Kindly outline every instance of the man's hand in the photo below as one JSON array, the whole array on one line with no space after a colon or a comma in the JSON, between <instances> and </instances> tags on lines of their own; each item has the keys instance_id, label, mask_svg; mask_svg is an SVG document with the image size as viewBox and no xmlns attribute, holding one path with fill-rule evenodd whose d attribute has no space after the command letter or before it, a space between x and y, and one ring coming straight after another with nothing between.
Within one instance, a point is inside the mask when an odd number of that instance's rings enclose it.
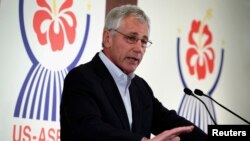
<instances>
[{"instance_id":1,"label":"man's hand","mask_svg":"<svg viewBox=\"0 0 250 141\"><path fill-rule=\"evenodd\" d=\"M167 130L159 134L151 139L143 138L142 141L180 141L180 137L179 136L180 134L189 133L193 130L194 126L182 126L184 127L179 127L171 129L172 130Z\"/></svg>"}]
</instances>

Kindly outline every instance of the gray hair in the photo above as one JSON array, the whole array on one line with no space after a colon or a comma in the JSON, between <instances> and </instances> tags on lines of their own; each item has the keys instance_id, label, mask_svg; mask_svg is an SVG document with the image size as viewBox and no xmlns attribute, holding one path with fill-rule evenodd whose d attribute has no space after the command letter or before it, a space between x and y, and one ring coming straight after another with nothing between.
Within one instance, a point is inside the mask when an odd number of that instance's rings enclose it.
<instances>
[{"instance_id":1,"label":"gray hair","mask_svg":"<svg viewBox=\"0 0 250 141\"><path fill-rule=\"evenodd\" d=\"M144 12L144 11L137 6L136 5L132 5L128 4L129 5L124 5L117 7L113 8L107 15L105 22L104 30L115 29L119 28L120 24L122 20L123 19L128 16L134 16L139 20L142 22L147 24L149 29L150 29L150 21L148 17Z\"/></svg>"}]
</instances>

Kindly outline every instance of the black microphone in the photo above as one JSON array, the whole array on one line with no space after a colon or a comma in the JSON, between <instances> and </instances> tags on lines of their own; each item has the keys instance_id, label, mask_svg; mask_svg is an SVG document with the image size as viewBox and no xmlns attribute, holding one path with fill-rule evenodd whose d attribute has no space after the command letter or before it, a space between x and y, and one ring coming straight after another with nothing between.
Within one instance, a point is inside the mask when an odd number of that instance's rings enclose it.
<instances>
[{"instance_id":1,"label":"black microphone","mask_svg":"<svg viewBox=\"0 0 250 141\"><path fill-rule=\"evenodd\" d=\"M232 111L221 104L219 103L211 97L203 93L204 92L198 89L196 89L195 88L194 93L200 96L204 96L210 99L216 103L220 106L228 111L232 114L244 121L249 124L250 124L250 122L240 116Z\"/></svg>"},{"instance_id":2,"label":"black microphone","mask_svg":"<svg viewBox=\"0 0 250 141\"><path fill-rule=\"evenodd\" d=\"M184 88L184 93L188 95L190 95L196 98L201 102L202 102L202 103L205 107L208 113L214 124L215 125L217 125L216 121L215 121L210 112L207 106L204 102L205 101L203 101L195 95L193 94L192 90L191 90L188 88Z\"/></svg>"}]
</instances>

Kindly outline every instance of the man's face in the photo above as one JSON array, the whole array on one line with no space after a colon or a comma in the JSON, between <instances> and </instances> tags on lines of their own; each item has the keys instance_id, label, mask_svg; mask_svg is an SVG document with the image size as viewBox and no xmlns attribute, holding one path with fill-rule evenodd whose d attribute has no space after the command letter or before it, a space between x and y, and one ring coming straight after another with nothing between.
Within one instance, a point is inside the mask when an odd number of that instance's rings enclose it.
<instances>
[{"instance_id":1,"label":"man's face","mask_svg":"<svg viewBox=\"0 0 250 141\"><path fill-rule=\"evenodd\" d=\"M141 22L137 19L134 17L129 16L131 17L126 17L121 23L120 27L115 31L116 30L105 31L104 34L103 38L104 46L104 52L109 59L116 65L125 73L128 74L134 72L140 63L142 59L146 49L142 44L141 40L136 41L138 42L133 43L129 42L129 38L127 37L135 37L139 39L149 40L148 39L149 29L147 24ZM114 32L113 34L111 33Z\"/></svg>"}]
</instances>

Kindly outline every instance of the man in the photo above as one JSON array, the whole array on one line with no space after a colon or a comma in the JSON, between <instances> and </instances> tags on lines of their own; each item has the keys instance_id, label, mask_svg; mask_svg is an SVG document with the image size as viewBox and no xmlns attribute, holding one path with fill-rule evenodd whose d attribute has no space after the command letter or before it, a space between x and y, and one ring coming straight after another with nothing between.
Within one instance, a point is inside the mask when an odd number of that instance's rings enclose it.
<instances>
[{"instance_id":1,"label":"man","mask_svg":"<svg viewBox=\"0 0 250 141\"><path fill-rule=\"evenodd\" d=\"M107 16L103 33L103 50L96 54L91 61L75 68L69 72L65 79L60 110L61 118L61 141L73 141L77 140L86 141L172 141L180 140L185 141L201 141L206 140L207 135L197 127L185 119L177 115L175 111L166 108L155 98L151 89L145 80L133 73L140 63L146 50L151 43L149 39L150 26L148 17L139 7L131 5L124 5L111 10ZM150 138L151 133L155 135L153 138Z\"/></svg>"}]
</instances>

